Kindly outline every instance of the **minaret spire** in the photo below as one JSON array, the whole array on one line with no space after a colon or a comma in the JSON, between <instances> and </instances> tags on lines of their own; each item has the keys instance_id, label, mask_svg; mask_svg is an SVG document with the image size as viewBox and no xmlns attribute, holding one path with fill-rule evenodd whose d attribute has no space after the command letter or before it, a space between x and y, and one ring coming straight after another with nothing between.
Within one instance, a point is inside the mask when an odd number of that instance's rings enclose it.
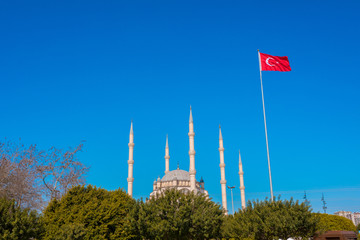
<instances>
[{"instance_id":1,"label":"minaret spire","mask_svg":"<svg viewBox=\"0 0 360 240\"><path fill-rule=\"evenodd\" d=\"M188 132L189 140L189 151L190 165L189 169L190 181L190 190L195 192L196 194L196 182L195 175L196 177L195 163L195 159L194 140L194 136L195 136L193 123L192 110L191 105L190 108L189 127L189 134Z\"/></svg>"},{"instance_id":2,"label":"minaret spire","mask_svg":"<svg viewBox=\"0 0 360 240\"><path fill-rule=\"evenodd\" d=\"M165 173L166 175L169 171L169 158L170 160L169 152L168 137L168 135L166 135L166 139L165 154Z\"/></svg>"},{"instance_id":3,"label":"minaret spire","mask_svg":"<svg viewBox=\"0 0 360 240\"><path fill-rule=\"evenodd\" d=\"M240 149L239 152L239 169L240 185L241 199L241 203L242 209L245 209L246 205L244 204L246 203L245 198L245 189L243 175L244 175L242 163L241 158Z\"/></svg>"},{"instance_id":4,"label":"minaret spire","mask_svg":"<svg viewBox=\"0 0 360 240\"><path fill-rule=\"evenodd\" d=\"M221 139L223 139L222 136L221 127L219 123L219 139L223 140Z\"/></svg>"},{"instance_id":5,"label":"minaret spire","mask_svg":"<svg viewBox=\"0 0 360 240\"><path fill-rule=\"evenodd\" d=\"M193 123L192 110L191 104L190 106L190 113L189 122Z\"/></svg>"},{"instance_id":6,"label":"minaret spire","mask_svg":"<svg viewBox=\"0 0 360 240\"><path fill-rule=\"evenodd\" d=\"M133 121L131 120L130 134L134 135L133 134Z\"/></svg>"},{"instance_id":7,"label":"minaret spire","mask_svg":"<svg viewBox=\"0 0 360 240\"><path fill-rule=\"evenodd\" d=\"M128 143L129 148L129 152L128 169L128 179L127 177L128 185L128 193L132 198L133 192L133 180L134 182L133 173L133 166L134 162L133 157L134 141L133 126L133 122L131 121L130 133L129 138L129 145Z\"/></svg>"},{"instance_id":8,"label":"minaret spire","mask_svg":"<svg viewBox=\"0 0 360 240\"><path fill-rule=\"evenodd\" d=\"M224 153L223 141L221 129L221 127L219 124L219 147L220 159L220 163L221 179L220 181L221 185L222 203L223 208L225 211L226 216L227 214L227 206L226 189L226 185L225 172Z\"/></svg>"}]
</instances>

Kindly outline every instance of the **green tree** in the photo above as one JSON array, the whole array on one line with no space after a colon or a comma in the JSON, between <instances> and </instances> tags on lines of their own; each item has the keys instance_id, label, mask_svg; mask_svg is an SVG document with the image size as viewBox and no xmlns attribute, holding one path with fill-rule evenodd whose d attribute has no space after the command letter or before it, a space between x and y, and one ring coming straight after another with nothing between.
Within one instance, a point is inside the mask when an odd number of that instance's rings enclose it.
<instances>
[{"instance_id":1,"label":"green tree","mask_svg":"<svg viewBox=\"0 0 360 240\"><path fill-rule=\"evenodd\" d=\"M80 240L85 239L86 235L86 231L84 225L84 224L73 223L69 223L61 226L56 236L52 236L55 237L52 239L57 240Z\"/></svg>"},{"instance_id":2,"label":"green tree","mask_svg":"<svg viewBox=\"0 0 360 240\"><path fill-rule=\"evenodd\" d=\"M144 219L144 214L146 213L142 210L141 212L142 216L140 218L140 209L144 208L144 203L142 199L140 199L134 204L130 210L130 211L126 218L124 226L128 238L133 240L138 239L144 239L140 236L145 236L146 234L146 229L143 223L144 222L139 220L141 219L139 218Z\"/></svg>"},{"instance_id":3,"label":"green tree","mask_svg":"<svg viewBox=\"0 0 360 240\"><path fill-rule=\"evenodd\" d=\"M356 227L351 220L341 216L326 214L318 213L313 214L317 216L320 220L319 228L318 229L320 233L327 231L334 231L338 230L349 231L356 231Z\"/></svg>"},{"instance_id":4,"label":"green tree","mask_svg":"<svg viewBox=\"0 0 360 240\"><path fill-rule=\"evenodd\" d=\"M239 239L246 239L265 240L276 239L301 238L305 238L312 237L316 232L318 224L318 220L316 216L312 215L310 207L304 203L300 203L292 199L288 200L280 200L280 199L272 201L266 199L265 201L249 201L246 208L235 213L234 216L228 216L223 227L225 237L231 237Z\"/></svg>"},{"instance_id":5,"label":"green tree","mask_svg":"<svg viewBox=\"0 0 360 240\"><path fill-rule=\"evenodd\" d=\"M207 197L203 195L191 193L184 193L174 189L166 191L162 194L145 202L139 201L136 208L133 211L133 216L130 220L131 229L134 239L204 239L217 238L221 235L220 232L224 216L220 206Z\"/></svg>"},{"instance_id":6,"label":"green tree","mask_svg":"<svg viewBox=\"0 0 360 240\"><path fill-rule=\"evenodd\" d=\"M125 191L121 190L109 191L89 185L90 186L76 186L71 189L59 200L53 199L44 212L44 221L46 233L44 239L111 239L127 239L127 232L124 226L125 220L135 202Z\"/></svg>"},{"instance_id":7,"label":"green tree","mask_svg":"<svg viewBox=\"0 0 360 240\"><path fill-rule=\"evenodd\" d=\"M17 240L40 239L43 230L39 215L34 211L27 209L23 209L16 204L14 200L9 200L5 198L0 198L0 239L7 240Z\"/></svg>"}]
</instances>

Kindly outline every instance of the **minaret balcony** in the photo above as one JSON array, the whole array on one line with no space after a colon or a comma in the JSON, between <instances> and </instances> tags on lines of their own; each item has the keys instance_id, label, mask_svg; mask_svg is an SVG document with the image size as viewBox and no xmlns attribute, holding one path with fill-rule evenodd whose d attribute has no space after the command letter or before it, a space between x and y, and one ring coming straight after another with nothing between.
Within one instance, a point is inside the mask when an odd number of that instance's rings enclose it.
<instances>
[{"instance_id":1,"label":"minaret balcony","mask_svg":"<svg viewBox=\"0 0 360 240\"><path fill-rule=\"evenodd\" d=\"M196 170L190 170L189 173L189 175L196 175Z\"/></svg>"},{"instance_id":2,"label":"minaret balcony","mask_svg":"<svg viewBox=\"0 0 360 240\"><path fill-rule=\"evenodd\" d=\"M196 154L195 150L190 150L189 153L189 155L195 155Z\"/></svg>"}]
</instances>

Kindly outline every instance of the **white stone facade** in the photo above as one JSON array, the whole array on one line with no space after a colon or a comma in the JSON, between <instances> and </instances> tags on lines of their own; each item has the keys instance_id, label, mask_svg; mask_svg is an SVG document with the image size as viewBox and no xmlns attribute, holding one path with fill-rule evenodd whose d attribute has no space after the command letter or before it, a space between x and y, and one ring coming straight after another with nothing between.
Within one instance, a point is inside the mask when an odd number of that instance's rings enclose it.
<instances>
[{"instance_id":1,"label":"white stone facade","mask_svg":"<svg viewBox=\"0 0 360 240\"><path fill-rule=\"evenodd\" d=\"M357 227L360 223L360 212L355 212L353 213L354 219L354 223Z\"/></svg>"},{"instance_id":2,"label":"white stone facade","mask_svg":"<svg viewBox=\"0 0 360 240\"><path fill-rule=\"evenodd\" d=\"M159 178L153 182L153 191L150 195L150 197L154 197L159 194L160 194L166 190L175 188L176 189L182 191L186 193L191 191L190 176L189 172L188 172L184 170L177 169L177 170L170 171L167 173L165 175L162 179ZM204 188L204 182L201 178L200 182L196 182L195 186L196 188L196 192L204 194L208 197L208 193Z\"/></svg>"},{"instance_id":3,"label":"white stone facade","mask_svg":"<svg viewBox=\"0 0 360 240\"><path fill-rule=\"evenodd\" d=\"M221 186L222 204L223 209L225 210L225 214L227 215L227 210L228 212L227 205L226 184L227 182L225 176L225 170L224 153L223 140L222 135L221 128L219 125L219 146L220 162L219 166L220 168L220 173L221 177L220 182Z\"/></svg>"},{"instance_id":4,"label":"white stone facade","mask_svg":"<svg viewBox=\"0 0 360 240\"><path fill-rule=\"evenodd\" d=\"M239 189L240 187L241 199L241 203L242 209L245 209L246 206L245 195L244 177L243 177L244 175L243 168L241 159L240 150L239 151L239 173L240 181L240 185Z\"/></svg>"},{"instance_id":5,"label":"white stone facade","mask_svg":"<svg viewBox=\"0 0 360 240\"><path fill-rule=\"evenodd\" d=\"M336 215L344 217L350 219L354 224L356 226L360 224L360 213L358 212L353 212L355 213L348 211L337 211L339 212L335 212L334 215Z\"/></svg>"}]
</instances>

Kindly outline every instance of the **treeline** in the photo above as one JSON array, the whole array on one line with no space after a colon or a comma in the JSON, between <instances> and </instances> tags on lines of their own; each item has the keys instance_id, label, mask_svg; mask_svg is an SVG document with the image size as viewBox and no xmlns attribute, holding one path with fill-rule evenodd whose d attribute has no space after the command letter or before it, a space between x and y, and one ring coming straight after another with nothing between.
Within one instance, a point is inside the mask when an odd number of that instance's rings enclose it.
<instances>
[{"instance_id":1,"label":"treeline","mask_svg":"<svg viewBox=\"0 0 360 240\"><path fill-rule=\"evenodd\" d=\"M290 237L295 239L308 238L329 230L343 230L356 231L355 227L351 221L343 217L328 214L312 213L310 207L305 204L292 200L256 201L248 202L246 209L237 211L234 215L225 215L220 205L203 195L186 194L176 190L168 190L163 195L144 201L131 199L122 189L110 191L90 186L76 186L72 188L60 199L54 198L41 214L16 205L14 200L0 199L0 239L37 239L52 240L63 239L67 240L94 239L230 239L248 239L261 240L286 239Z\"/></svg>"},{"instance_id":2,"label":"treeline","mask_svg":"<svg viewBox=\"0 0 360 240\"><path fill-rule=\"evenodd\" d=\"M342 217L324 214L312 213L309 205L292 200L283 200L279 199L248 202L245 210L239 210L233 215L227 216L220 205L205 196L192 193L187 194L172 189L155 198L137 201L128 196L126 192L121 189L109 191L89 185L84 187L84 176L89 169L78 160L77 154L82 150L82 145L64 150L53 147L47 150L40 150L37 145L26 146L18 142L13 142L6 140L0 143L0 239L9 240L58 240L147 239L244 239L262 240L308 238L329 230L342 230L357 231L351 220Z\"/></svg>"}]
</instances>

